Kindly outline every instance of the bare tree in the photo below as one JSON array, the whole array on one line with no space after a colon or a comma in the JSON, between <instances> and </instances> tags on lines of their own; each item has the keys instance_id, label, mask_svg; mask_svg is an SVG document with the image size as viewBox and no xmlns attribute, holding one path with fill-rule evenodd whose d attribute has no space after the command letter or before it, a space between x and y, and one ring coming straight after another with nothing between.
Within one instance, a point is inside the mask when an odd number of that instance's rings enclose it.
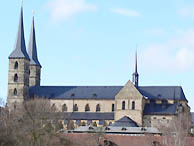
<instances>
[{"instance_id":1,"label":"bare tree","mask_svg":"<svg viewBox=\"0 0 194 146\"><path fill-rule=\"evenodd\" d=\"M0 146L55 146L69 146L71 143L71 141L60 136L60 134L56 132L61 128L61 124L56 112L52 108L50 103L49 100L43 99L32 99L34 100L29 100L17 106L14 110L10 111L6 110L7 109L1 110L0 117Z\"/></svg>"},{"instance_id":2,"label":"bare tree","mask_svg":"<svg viewBox=\"0 0 194 146\"><path fill-rule=\"evenodd\" d=\"M168 125L163 125L159 127L160 131L162 132L163 136L162 144L165 146L186 146L186 139L189 135L190 128L191 124L190 114L187 112L182 112L178 114L177 115L177 116L173 118Z\"/></svg>"}]
</instances>

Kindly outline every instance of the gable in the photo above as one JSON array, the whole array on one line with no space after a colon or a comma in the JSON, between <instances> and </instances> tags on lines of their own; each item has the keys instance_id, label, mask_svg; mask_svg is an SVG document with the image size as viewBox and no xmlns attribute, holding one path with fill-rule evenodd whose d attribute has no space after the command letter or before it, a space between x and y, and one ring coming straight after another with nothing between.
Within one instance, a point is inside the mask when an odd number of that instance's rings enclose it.
<instances>
[{"instance_id":1,"label":"gable","mask_svg":"<svg viewBox=\"0 0 194 146\"><path fill-rule=\"evenodd\" d=\"M137 99L141 99L143 96L142 95L133 84L130 80L125 84L125 85L119 92L116 96L116 99L130 99L128 98Z\"/></svg>"}]
</instances>

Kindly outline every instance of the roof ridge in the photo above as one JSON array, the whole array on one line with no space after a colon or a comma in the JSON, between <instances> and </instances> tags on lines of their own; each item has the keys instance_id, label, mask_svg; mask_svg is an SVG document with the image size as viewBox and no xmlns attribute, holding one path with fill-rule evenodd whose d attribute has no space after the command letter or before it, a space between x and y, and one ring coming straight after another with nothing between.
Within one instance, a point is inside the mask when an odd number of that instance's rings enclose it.
<instances>
[{"instance_id":1,"label":"roof ridge","mask_svg":"<svg viewBox=\"0 0 194 146\"><path fill-rule=\"evenodd\" d=\"M161 85L159 86L139 86L140 88L143 87L177 87L182 88L182 86L178 86L174 85L170 86L171 85L165 86L166 85Z\"/></svg>"}]
</instances>

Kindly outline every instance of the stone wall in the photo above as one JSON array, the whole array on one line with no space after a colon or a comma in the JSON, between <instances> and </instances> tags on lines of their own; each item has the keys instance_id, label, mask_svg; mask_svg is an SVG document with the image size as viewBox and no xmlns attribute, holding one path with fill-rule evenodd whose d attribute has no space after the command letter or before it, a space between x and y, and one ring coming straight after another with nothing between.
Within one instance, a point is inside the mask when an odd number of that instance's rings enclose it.
<instances>
[{"instance_id":1,"label":"stone wall","mask_svg":"<svg viewBox=\"0 0 194 146\"><path fill-rule=\"evenodd\" d=\"M12 104L17 103L22 103L24 99L28 98L29 92L29 60L23 59L9 59L9 64L8 81L8 96L7 100L8 108L9 106L11 110L12 109L14 105ZM17 74L17 79L16 77Z\"/></svg>"},{"instance_id":2,"label":"stone wall","mask_svg":"<svg viewBox=\"0 0 194 146\"><path fill-rule=\"evenodd\" d=\"M41 68L38 66L34 65L30 65L30 75L29 82L29 86L33 86L37 85L40 86L40 82L41 72Z\"/></svg>"},{"instance_id":3,"label":"stone wall","mask_svg":"<svg viewBox=\"0 0 194 146\"><path fill-rule=\"evenodd\" d=\"M167 126L170 122L175 116L176 115L145 115L143 118L143 126L148 127L159 127L163 125Z\"/></svg>"},{"instance_id":4,"label":"stone wall","mask_svg":"<svg viewBox=\"0 0 194 146\"><path fill-rule=\"evenodd\" d=\"M116 100L115 118L115 120L118 120L124 116L128 116L129 117L133 120L140 125L142 125L142 116L144 108L144 106L145 102L143 97L136 88L131 81L128 81L126 84L116 96L115 100ZM134 109L132 109L132 102L134 102ZM123 101L125 103L125 107L123 110Z\"/></svg>"}]
</instances>

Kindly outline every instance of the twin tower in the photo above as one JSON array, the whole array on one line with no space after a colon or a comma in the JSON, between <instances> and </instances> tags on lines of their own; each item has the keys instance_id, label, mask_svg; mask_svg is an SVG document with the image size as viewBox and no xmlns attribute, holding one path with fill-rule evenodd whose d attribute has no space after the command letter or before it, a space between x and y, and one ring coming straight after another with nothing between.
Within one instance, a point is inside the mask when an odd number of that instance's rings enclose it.
<instances>
[{"instance_id":1,"label":"twin tower","mask_svg":"<svg viewBox=\"0 0 194 146\"><path fill-rule=\"evenodd\" d=\"M21 7L21 10L19 24L15 47L9 57L9 62L8 83L8 91L7 106L13 108L14 106L15 108L18 103L22 103L29 95L29 87L32 86L40 86L41 66L41 65L38 60L37 53L36 38L35 33L34 18L33 16L30 38L28 48L28 53L26 50L25 38L24 34L23 15L23 7Z\"/></svg>"}]
</instances>

